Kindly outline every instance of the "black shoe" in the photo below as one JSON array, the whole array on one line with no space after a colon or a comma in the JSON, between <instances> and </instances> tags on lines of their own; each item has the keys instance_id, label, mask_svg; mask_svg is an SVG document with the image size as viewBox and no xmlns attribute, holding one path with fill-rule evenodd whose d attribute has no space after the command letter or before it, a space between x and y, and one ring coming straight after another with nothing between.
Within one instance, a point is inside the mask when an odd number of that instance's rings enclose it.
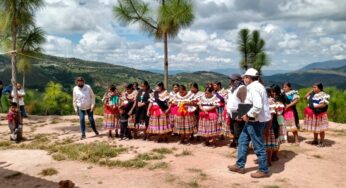
<instances>
[{"instance_id":1,"label":"black shoe","mask_svg":"<svg viewBox=\"0 0 346 188\"><path fill-rule=\"evenodd\" d=\"M84 135L82 135L80 139L81 140L82 140L86 139L86 136Z\"/></svg>"},{"instance_id":2,"label":"black shoe","mask_svg":"<svg viewBox=\"0 0 346 188\"><path fill-rule=\"evenodd\" d=\"M99 136L99 132L97 130L95 133L96 136Z\"/></svg>"},{"instance_id":3,"label":"black shoe","mask_svg":"<svg viewBox=\"0 0 346 188\"><path fill-rule=\"evenodd\" d=\"M237 143L235 142L233 142L230 144L230 148L237 148Z\"/></svg>"}]
</instances>

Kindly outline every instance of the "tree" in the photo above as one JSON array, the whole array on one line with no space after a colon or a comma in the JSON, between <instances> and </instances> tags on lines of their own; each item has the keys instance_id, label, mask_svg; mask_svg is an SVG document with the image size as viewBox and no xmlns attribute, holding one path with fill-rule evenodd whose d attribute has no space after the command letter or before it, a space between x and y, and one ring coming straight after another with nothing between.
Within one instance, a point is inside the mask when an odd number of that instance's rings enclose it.
<instances>
[{"instance_id":1,"label":"tree","mask_svg":"<svg viewBox=\"0 0 346 188\"><path fill-rule=\"evenodd\" d=\"M70 95L63 91L63 86L59 83L49 82L45 88L45 92L43 97L43 101L46 115L51 114L62 114L60 115L71 113L73 108L72 105L72 99Z\"/></svg>"},{"instance_id":2,"label":"tree","mask_svg":"<svg viewBox=\"0 0 346 188\"><path fill-rule=\"evenodd\" d=\"M22 83L23 88L25 88L25 77L26 73L32 72L31 71L32 67L31 63L30 63L28 58L22 57L24 58L20 58L20 60L19 60L17 68L18 68L18 72L23 74Z\"/></svg>"},{"instance_id":3,"label":"tree","mask_svg":"<svg viewBox=\"0 0 346 188\"><path fill-rule=\"evenodd\" d=\"M11 41L11 60L12 76L11 80L13 88L14 96L18 104L17 90L16 87L17 80L16 76L17 72L17 56L18 38L27 27L34 25L34 11L43 6L43 0L0 0L0 30L3 34L0 36Z\"/></svg>"},{"instance_id":4,"label":"tree","mask_svg":"<svg viewBox=\"0 0 346 188\"><path fill-rule=\"evenodd\" d=\"M160 0L160 3L156 12L158 14L153 14L154 11L149 7L149 4L141 0L118 0L118 4L113 8L113 12L116 19L125 24L131 24L138 23L141 27L142 31L149 34L150 36L154 36L157 40L162 40L164 44L164 82L167 88L168 84L168 37L172 38L176 37L180 30L191 25L194 19L193 10L193 3L189 0ZM156 15L156 19L153 19L154 15Z\"/></svg>"},{"instance_id":5,"label":"tree","mask_svg":"<svg viewBox=\"0 0 346 188\"><path fill-rule=\"evenodd\" d=\"M265 66L269 65L270 63L268 56L265 51L265 43L264 39L261 38L260 33L258 30L253 30L250 36L250 30L246 29L243 29L239 31L238 37L238 48L240 52L242 55L242 59L240 63L241 69L242 67L245 71L246 70L251 67L256 69L258 70L260 75L262 74L262 67Z\"/></svg>"},{"instance_id":6,"label":"tree","mask_svg":"<svg viewBox=\"0 0 346 188\"><path fill-rule=\"evenodd\" d=\"M247 28L240 30L238 34L239 39L238 40L238 49L241 53L242 55L242 59L240 63L240 67L246 70L249 68L249 59L250 49L249 45L250 41L250 33L249 29L245 29Z\"/></svg>"}]
</instances>

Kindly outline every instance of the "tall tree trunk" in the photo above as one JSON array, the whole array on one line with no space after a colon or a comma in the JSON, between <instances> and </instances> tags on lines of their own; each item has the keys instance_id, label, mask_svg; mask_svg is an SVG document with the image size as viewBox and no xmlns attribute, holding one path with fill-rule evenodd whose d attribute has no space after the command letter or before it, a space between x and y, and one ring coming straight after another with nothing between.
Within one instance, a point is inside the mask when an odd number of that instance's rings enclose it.
<instances>
[{"instance_id":1,"label":"tall tree trunk","mask_svg":"<svg viewBox=\"0 0 346 188\"><path fill-rule=\"evenodd\" d=\"M244 64L245 72L248 68L248 57L247 56L249 55L245 54L244 60Z\"/></svg>"},{"instance_id":2,"label":"tall tree trunk","mask_svg":"<svg viewBox=\"0 0 346 188\"><path fill-rule=\"evenodd\" d=\"M12 77L11 79L13 94L14 92L14 96L13 96L15 100L19 107L19 101L17 93L17 88L16 86L17 80L16 76L17 72L16 65L17 61L16 56L16 49L17 33L17 29L16 18L14 18L14 19L12 27L12 48L13 52L11 54L11 59Z\"/></svg>"},{"instance_id":3,"label":"tall tree trunk","mask_svg":"<svg viewBox=\"0 0 346 188\"><path fill-rule=\"evenodd\" d=\"M169 77L168 73L169 75L168 70L168 34L166 33L164 33L164 81L165 87L169 88L168 87L168 75Z\"/></svg>"},{"instance_id":4,"label":"tall tree trunk","mask_svg":"<svg viewBox=\"0 0 346 188\"><path fill-rule=\"evenodd\" d=\"M23 89L25 89L25 74L26 74L24 70L23 75L23 79L22 77L23 81L22 80L23 84L22 82L23 87L22 85Z\"/></svg>"}]
</instances>

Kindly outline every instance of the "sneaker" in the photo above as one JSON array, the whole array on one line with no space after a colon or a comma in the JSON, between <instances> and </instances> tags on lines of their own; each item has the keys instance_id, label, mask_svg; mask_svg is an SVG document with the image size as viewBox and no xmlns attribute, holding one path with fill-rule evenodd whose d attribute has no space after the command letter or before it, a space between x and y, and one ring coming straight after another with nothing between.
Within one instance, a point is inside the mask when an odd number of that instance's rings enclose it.
<instances>
[{"instance_id":1,"label":"sneaker","mask_svg":"<svg viewBox=\"0 0 346 188\"><path fill-rule=\"evenodd\" d=\"M82 140L86 139L86 136L84 135L82 135L80 139L81 140Z\"/></svg>"},{"instance_id":2,"label":"sneaker","mask_svg":"<svg viewBox=\"0 0 346 188\"><path fill-rule=\"evenodd\" d=\"M256 172L251 174L251 177L254 178L264 178L269 177L269 174L267 173L262 172L258 171Z\"/></svg>"},{"instance_id":3,"label":"sneaker","mask_svg":"<svg viewBox=\"0 0 346 188\"><path fill-rule=\"evenodd\" d=\"M230 171L235 172L242 174L245 174L245 169L243 168L241 168L236 165L231 165L233 166L229 165L228 168Z\"/></svg>"}]
</instances>

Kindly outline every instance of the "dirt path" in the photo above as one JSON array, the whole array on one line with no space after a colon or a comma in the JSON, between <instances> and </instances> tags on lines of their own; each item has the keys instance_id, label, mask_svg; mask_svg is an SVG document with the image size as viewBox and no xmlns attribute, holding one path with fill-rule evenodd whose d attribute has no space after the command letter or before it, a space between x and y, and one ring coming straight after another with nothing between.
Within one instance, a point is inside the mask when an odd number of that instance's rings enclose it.
<instances>
[{"instance_id":1,"label":"dirt path","mask_svg":"<svg viewBox=\"0 0 346 188\"><path fill-rule=\"evenodd\" d=\"M330 187L346 187L346 142L346 125L331 123L331 130L327 132L326 148L318 148L309 144L312 138L310 133L300 133L301 145L297 146L290 144L281 145L280 158L270 169L272 174L270 178L257 180L250 177L250 173L256 170L257 166L254 162L256 157L253 153L248 156L247 173L243 175L231 173L227 169L227 165L235 163L236 151L226 145L215 148L203 146L199 141L189 145L179 145L176 141L166 144L160 144L153 141L133 140L127 141L109 140L106 136L94 137L89 131L87 140L75 142L80 143L86 143L101 140L128 148L134 148L126 153L118 155L117 160L129 160L139 153L144 153L156 148L174 148L174 153L166 154L164 159L152 163L165 162L169 166L152 170L146 167L137 169L131 168L108 168L85 162L71 161L56 161L44 150L31 150L15 149L0 150L0 187L57 187L60 180L71 180L79 187L167 187L303 187L307 188ZM71 116L53 117L42 117L34 116L25 122L24 136L42 133L54 133L56 138L60 140L69 137L79 139L79 129L76 117ZM1 140L8 140L8 129L2 113L0 124ZM59 173L52 176L45 176L37 175L45 168L55 168ZM183 151L187 155L180 155Z\"/></svg>"}]
</instances>

